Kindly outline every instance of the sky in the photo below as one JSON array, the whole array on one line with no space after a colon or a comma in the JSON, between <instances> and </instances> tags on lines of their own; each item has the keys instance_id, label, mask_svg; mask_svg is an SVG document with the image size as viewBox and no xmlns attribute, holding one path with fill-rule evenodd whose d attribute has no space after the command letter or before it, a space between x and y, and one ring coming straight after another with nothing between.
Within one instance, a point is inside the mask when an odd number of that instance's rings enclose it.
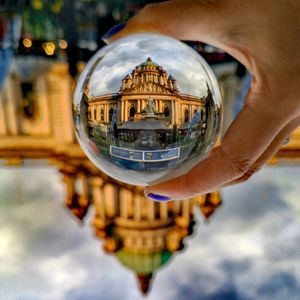
<instances>
[{"instance_id":1,"label":"sky","mask_svg":"<svg viewBox=\"0 0 300 300\"><path fill-rule=\"evenodd\" d=\"M220 98L219 92L216 88L217 84L211 71L205 68L206 64L200 56L188 46L176 40L158 35L137 35L122 39L100 50L91 60L77 85L81 86L84 78L93 62L98 57L103 57L97 66L91 78L89 96L97 96L107 94L116 93L119 91L123 78L137 66L146 61L147 57L151 57L153 61L160 65L171 75L177 80L177 84L180 92L203 98L207 93L206 81L210 86L214 86L218 102ZM80 96L76 96L79 102ZM78 88L76 94L78 95Z\"/></svg>"},{"instance_id":2,"label":"sky","mask_svg":"<svg viewBox=\"0 0 300 300\"><path fill-rule=\"evenodd\" d=\"M215 213L207 224L198 213L194 234L185 240L185 249L175 255L171 261L155 275L152 288L147 299L175 300L180 299L229 300L267 300L298 299L300 292L300 203L299 166L266 167L247 183L228 188L222 191L223 205ZM86 222L81 226L63 206L65 193L60 174L52 167L30 167L0 169L0 299L45 300L75 299L106 300L123 299L127 300L143 299L138 292L136 280L132 272L120 264L114 256L105 254L102 250L102 241L94 238L91 225L92 212L90 212Z\"/></svg>"}]
</instances>

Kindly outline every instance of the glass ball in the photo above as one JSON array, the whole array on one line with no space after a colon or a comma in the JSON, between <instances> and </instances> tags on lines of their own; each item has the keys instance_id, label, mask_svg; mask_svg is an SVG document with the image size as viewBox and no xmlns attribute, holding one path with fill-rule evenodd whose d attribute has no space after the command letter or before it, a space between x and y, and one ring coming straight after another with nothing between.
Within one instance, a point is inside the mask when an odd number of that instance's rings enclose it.
<instances>
[{"instance_id":1,"label":"glass ball","mask_svg":"<svg viewBox=\"0 0 300 300\"><path fill-rule=\"evenodd\" d=\"M129 184L145 186L165 181L184 174L208 155L216 142L220 130L221 116L221 97L216 78L210 68L201 56L189 46L175 39L155 34L139 34L123 38L99 50L87 64L78 81L74 95L73 116L78 140L82 148L91 161L102 171L115 179Z\"/></svg>"}]
</instances>

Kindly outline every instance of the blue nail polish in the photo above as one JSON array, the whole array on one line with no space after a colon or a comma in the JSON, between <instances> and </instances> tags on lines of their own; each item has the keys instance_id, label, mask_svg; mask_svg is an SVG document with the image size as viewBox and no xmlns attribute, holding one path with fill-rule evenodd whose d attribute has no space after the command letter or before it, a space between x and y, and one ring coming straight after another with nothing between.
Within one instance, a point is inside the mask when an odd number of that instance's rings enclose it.
<instances>
[{"instance_id":1,"label":"blue nail polish","mask_svg":"<svg viewBox=\"0 0 300 300\"><path fill-rule=\"evenodd\" d=\"M146 196L149 198L156 201L166 201L171 200L169 197L161 195L150 193Z\"/></svg>"},{"instance_id":2,"label":"blue nail polish","mask_svg":"<svg viewBox=\"0 0 300 300\"><path fill-rule=\"evenodd\" d=\"M107 42L107 38L108 39L115 34L120 31L125 27L126 23L126 21L124 21L120 23L111 28L109 31L102 36L102 40L105 42Z\"/></svg>"}]
</instances>

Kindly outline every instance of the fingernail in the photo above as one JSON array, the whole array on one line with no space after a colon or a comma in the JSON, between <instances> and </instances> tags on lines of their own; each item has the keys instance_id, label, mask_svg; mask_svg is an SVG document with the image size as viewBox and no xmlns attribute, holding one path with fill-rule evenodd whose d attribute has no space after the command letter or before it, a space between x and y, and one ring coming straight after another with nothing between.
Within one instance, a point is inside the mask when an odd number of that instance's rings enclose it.
<instances>
[{"instance_id":1,"label":"fingernail","mask_svg":"<svg viewBox=\"0 0 300 300\"><path fill-rule=\"evenodd\" d=\"M126 23L126 21L124 21L120 23L111 28L110 30L101 37L102 40L107 43L109 38L111 37L120 31L125 27Z\"/></svg>"},{"instance_id":2,"label":"fingernail","mask_svg":"<svg viewBox=\"0 0 300 300\"><path fill-rule=\"evenodd\" d=\"M147 197L153 200L158 201L167 201L172 199L167 196L160 195L152 193L148 193L150 194L147 194Z\"/></svg>"}]
</instances>

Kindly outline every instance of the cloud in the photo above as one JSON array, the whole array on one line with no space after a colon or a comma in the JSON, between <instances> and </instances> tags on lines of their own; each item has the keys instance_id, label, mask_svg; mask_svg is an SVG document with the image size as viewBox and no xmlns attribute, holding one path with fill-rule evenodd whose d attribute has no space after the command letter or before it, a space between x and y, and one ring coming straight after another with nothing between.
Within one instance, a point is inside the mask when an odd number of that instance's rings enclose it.
<instances>
[{"instance_id":1,"label":"cloud","mask_svg":"<svg viewBox=\"0 0 300 300\"><path fill-rule=\"evenodd\" d=\"M96 68L91 79L90 96L93 95L95 96L118 92L121 85L122 78L133 70L138 65L144 62L150 56L154 62L160 65L177 80L178 86L182 93L190 94L196 96L202 96L206 95L206 82L210 83L210 78L208 78L198 54L187 46L179 42L171 43L169 38L164 38L154 35L149 38L140 36L137 40L131 37L123 43L116 43L111 45L105 50L100 50L99 55L105 54L103 58Z\"/></svg>"},{"instance_id":2,"label":"cloud","mask_svg":"<svg viewBox=\"0 0 300 300\"><path fill-rule=\"evenodd\" d=\"M204 224L202 219L198 217L194 235L185 241L186 246L185 250L175 255L173 260L154 275L152 289L147 299L198 299L279 300L283 299L296 300L300 292L299 251L299 226L297 209L293 202L299 198L300 188L296 182L300 175L300 169L273 167L264 169L247 183L223 190L223 205L216 213L208 224ZM64 191L60 176L52 167L35 169L0 170L0 232L1 236L0 251L0 299L50 300L71 299L108 299L142 299L137 288L137 282L133 272L121 265L115 256L106 254L101 250L102 242L94 238L88 222L80 228L63 207ZM20 180L16 189L16 179L19 175ZM16 198L22 195L22 201Z\"/></svg>"}]
</instances>

